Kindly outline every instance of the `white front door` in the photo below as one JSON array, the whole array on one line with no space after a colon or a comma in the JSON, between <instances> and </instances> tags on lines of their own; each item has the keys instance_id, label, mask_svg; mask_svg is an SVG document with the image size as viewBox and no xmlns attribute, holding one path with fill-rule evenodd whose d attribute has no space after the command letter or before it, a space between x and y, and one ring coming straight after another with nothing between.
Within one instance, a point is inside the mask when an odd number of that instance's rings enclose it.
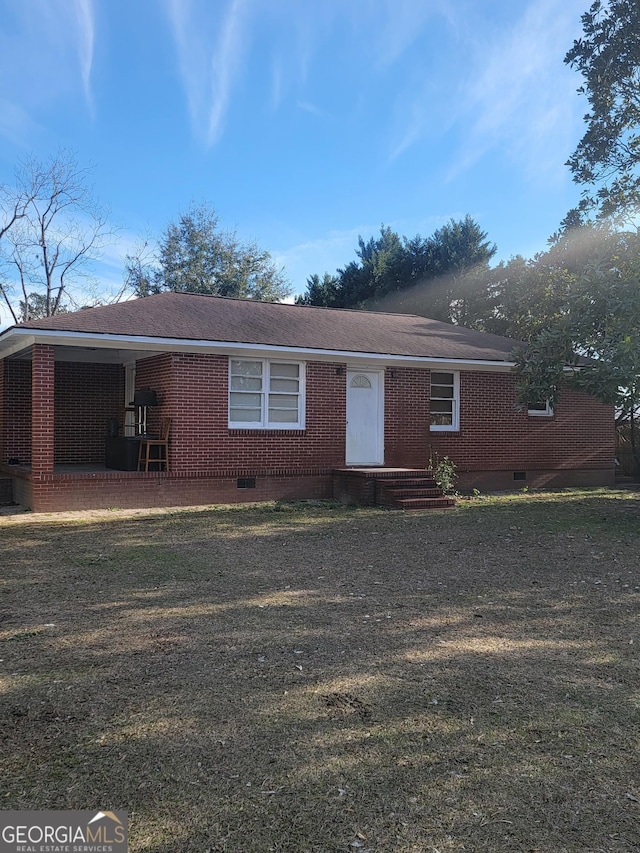
<instances>
[{"instance_id":1,"label":"white front door","mask_svg":"<svg viewBox=\"0 0 640 853\"><path fill-rule=\"evenodd\" d=\"M347 370L347 388L346 411L347 422L346 441L346 465L381 465L384 461L384 440L383 373L375 370Z\"/></svg>"}]
</instances>

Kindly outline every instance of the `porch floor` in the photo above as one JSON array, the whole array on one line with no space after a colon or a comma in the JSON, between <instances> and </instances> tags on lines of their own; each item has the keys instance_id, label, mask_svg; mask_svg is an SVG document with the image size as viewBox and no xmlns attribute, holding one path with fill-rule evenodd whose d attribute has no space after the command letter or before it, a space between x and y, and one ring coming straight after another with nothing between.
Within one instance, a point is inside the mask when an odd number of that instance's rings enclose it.
<instances>
[{"instance_id":1,"label":"porch floor","mask_svg":"<svg viewBox=\"0 0 640 853\"><path fill-rule=\"evenodd\" d=\"M98 474L120 476L144 476L146 472L134 470L124 470L107 467L104 463L91 463L65 464L54 464L53 475L74 475L83 476L89 474ZM5 476L16 476L29 477L32 472L31 465L26 464L24 465L2 465L1 469ZM164 471L150 470L149 474L167 473Z\"/></svg>"},{"instance_id":2,"label":"porch floor","mask_svg":"<svg viewBox=\"0 0 640 853\"><path fill-rule=\"evenodd\" d=\"M107 468L103 463L82 463L78 464L56 464L54 467L54 473L84 473L102 473L112 471L116 469Z\"/></svg>"}]
</instances>

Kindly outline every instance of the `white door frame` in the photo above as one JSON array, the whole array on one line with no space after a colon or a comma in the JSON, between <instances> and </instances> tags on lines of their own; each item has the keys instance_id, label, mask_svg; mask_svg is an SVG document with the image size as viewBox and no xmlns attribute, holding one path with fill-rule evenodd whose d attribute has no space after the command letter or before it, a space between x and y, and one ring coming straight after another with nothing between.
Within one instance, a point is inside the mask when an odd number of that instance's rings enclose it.
<instances>
[{"instance_id":1,"label":"white door frame","mask_svg":"<svg viewBox=\"0 0 640 853\"><path fill-rule=\"evenodd\" d=\"M125 398L124 405L125 409L124 426L124 436L135 436L136 432L136 414L133 408L133 403L135 388L136 366L135 362L129 364L125 364Z\"/></svg>"},{"instance_id":2,"label":"white door frame","mask_svg":"<svg viewBox=\"0 0 640 853\"><path fill-rule=\"evenodd\" d=\"M353 466L372 466L384 464L384 380L385 370L377 368L364 367L362 368L347 368L346 377L346 405L347 415L346 438L346 465ZM368 421L372 443L367 458L358 458L357 448L350 446L349 435L349 416L353 417L353 410L350 411L349 401L351 382L354 377L363 373L368 377L375 376L375 386L377 390L377 399L376 412L373 420Z\"/></svg>"}]
</instances>

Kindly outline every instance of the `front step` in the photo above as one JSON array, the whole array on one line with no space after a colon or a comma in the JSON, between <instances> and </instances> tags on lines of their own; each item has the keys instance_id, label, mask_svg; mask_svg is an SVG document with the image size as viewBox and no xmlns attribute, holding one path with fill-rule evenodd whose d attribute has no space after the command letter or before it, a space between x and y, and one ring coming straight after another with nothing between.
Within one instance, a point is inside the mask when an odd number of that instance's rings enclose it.
<instances>
[{"instance_id":1,"label":"front step","mask_svg":"<svg viewBox=\"0 0 640 853\"><path fill-rule=\"evenodd\" d=\"M440 497L442 494L442 490L438 487L424 487L416 485L414 488L404 488L397 487L390 489L384 489L385 494L393 496L396 499L408 497Z\"/></svg>"},{"instance_id":2,"label":"front step","mask_svg":"<svg viewBox=\"0 0 640 853\"><path fill-rule=\"evenodd\" d=\"M392 478L376 478L376 481L382 486L386 488L406 488L415 487L438 488L434 478L430 475L418 477L414 475L402 478L396 475Z\"/></svg>"},{"instance_id":3,"label":"front step","mask_svg":"<svg viewBox=\"0 0 640 853\"><path fill-rule=\"evenodd\" d=\"M455 499L444 495L441 488L436 485L435 481L428 471L425 476L415 476L415 472L408 471L406 476L398 476L397 472L393 477L376 478L376 505L407 510L432 509L448 508L455 505Z\"/></svg>"},{"instance_id":4,"label":"front step","mask_svg":"<svg viewBox=\"0 0 640 853\"><path fill-rule=\"evenodd\" d=\"M397 508L409 510L449 508L455 506L455 499L442 495L441 497L435 498L401 498L396 501Z\"/></svg>"}]
</instances>

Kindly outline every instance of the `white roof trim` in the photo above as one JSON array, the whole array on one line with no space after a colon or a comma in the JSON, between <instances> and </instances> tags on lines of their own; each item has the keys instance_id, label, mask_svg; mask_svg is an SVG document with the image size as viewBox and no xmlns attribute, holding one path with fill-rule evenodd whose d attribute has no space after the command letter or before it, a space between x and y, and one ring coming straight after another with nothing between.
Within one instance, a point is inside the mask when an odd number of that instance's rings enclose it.
<instances>
[{"instance_id":1,"label":"white roof trim","mask_svg":"<svg viewBox=\"0 0 640 853\"><path fill-rule=\"evenodd\" d=\"M161 351L236 354L249 352L266 357L276 355L294 356L300 359L313 359L319 361L344 361L358 364L362 361L379 364L398 364L415 365L436 364L440 366L449 365L453 367L468 366L480 370L511 370L516 362L504 360L461 359L437 357L390 354L249 343L233 341L213 341L143 336L118 335L109 333L92 333L50 330L23 329L15 327L0 335L0 357L8 357L37 343L62 346L117 349L130 348L142 351L148 350L156 353Z\"/></svg>"}]
</instances>

